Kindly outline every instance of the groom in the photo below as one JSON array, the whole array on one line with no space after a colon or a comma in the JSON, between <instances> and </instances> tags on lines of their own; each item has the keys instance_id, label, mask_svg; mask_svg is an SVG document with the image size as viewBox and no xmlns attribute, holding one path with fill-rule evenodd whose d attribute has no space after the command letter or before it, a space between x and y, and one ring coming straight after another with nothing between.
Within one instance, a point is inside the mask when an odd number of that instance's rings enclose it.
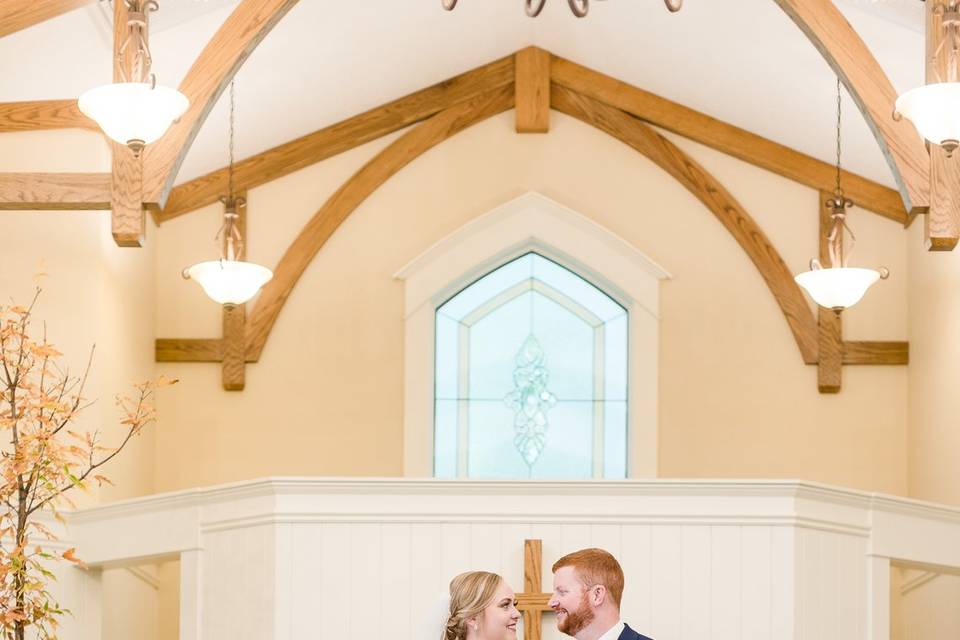
<instances>
[{"instance_id":1,"label":"groom","mask_svg":"<svg viewBox=\"0 0 960 640\"><path fill-rule=\"evenodd\" d=\"M560 631L579 640L652 640L634 631L620 619L620 603L624 585L623 571L617 560L608 552L596 547L573 552L560 558L552 567L554 590L548 605L557 613L557 626Z\"/></svg>"}]
</instances>

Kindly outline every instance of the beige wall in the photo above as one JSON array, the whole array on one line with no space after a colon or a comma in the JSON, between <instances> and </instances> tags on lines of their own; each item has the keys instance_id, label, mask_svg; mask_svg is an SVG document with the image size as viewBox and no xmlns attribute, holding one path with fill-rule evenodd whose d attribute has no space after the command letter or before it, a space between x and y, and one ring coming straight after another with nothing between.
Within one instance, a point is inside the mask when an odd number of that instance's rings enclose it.
<instances>
[{"instance_id":1,"label":"beige wall","mask_svg":"<svg viewBox=\"0 0 960 640\"><path fill-rule=\"evenodd\" d=\"M81 375L93 348L93 360L85 395L96 402L81 415L78 425L87 430L100 429L106 446L118 445L124 434L119 422L122 417L113 401L117 394L135 395L133 384L153 377L152 349L155 299L152 282L154 252L150 246L139 251L116 248L111 236L108 212L9 212L0 221L0 232L5 236L4 267L0 273L0 294L5 301L29 302L35 286L33 276L42 270L48 274L39 281L43 291L36 309L34 330L41 332L45 321L49 339L62 353L72 375ZM155 425L130 442L127 449L103 469L116 486L104 485L100 491L103 501L152 493ZM35 224L40 216L45 224ZM83 499L97 498L94 494Z\"/></svg>"},{"instance_id":2,"label":"beige wall","mask_svg":"<svg viewBox=\"0 0 960 640\"><path fill-rule=\"evenodd\" d=\"M402 467L402 398L403 290L392 274L424 250L475 217L526 191L535 190L588 216L626 239L674 274L662 287L659 456L662 477L796 477L902 494L906 491L907 368L847 367L843 393L833 397L817 393L815 368L803 365L784 318L749 259L711 214L678 184L631 149L580 123L555 113L550 135L516 135L510 112L468 130L420 157L365 201L317 255L284 307L259 363L247 366L247 389L240 394L221 391L217 364L166 364L157 368L184 381L161 399L164 424L157 441L157 489L166 490L273 474L399 475ZM791 269L799 271L816 251L817 193L695 144L679 141L739 198L777 245ZM250 258L273 266L304 223L337 186L388 141L380 140L250 192ZM179 269L216 251L211 239L218 225L218 205L164 224L158 232L158 337L218 337L220 311L192 284L177 280ZM906 330L907 237L896 224L856 210L850 220L860 239L855 260L867 265L886 264L894 274L847 315L846 335L852 339L905 339Z\"/></svg>"},{"instance_id":3,"label":"beige wall","mask_svg":"<svg viewBox=\"0 0 960 640\"><path fill-rule=\"evenodd\" d=\"M910 395L909 413L910 425L909 492L913 497L960 506L960 432L957 415L958 363L960 359L960 303L956 292L960 291L960 252L932 253L923 250L922 233L923 221L922 216L910 230L909 251L911 277L909 294L911 357L909 381Z\"/></svg>"}]
</instances>

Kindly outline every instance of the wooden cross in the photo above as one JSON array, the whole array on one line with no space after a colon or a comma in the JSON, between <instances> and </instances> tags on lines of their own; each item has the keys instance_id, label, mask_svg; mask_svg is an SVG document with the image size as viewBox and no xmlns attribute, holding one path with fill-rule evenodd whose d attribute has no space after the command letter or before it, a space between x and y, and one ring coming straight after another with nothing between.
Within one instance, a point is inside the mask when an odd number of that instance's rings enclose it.
<instances>
[{"instance_id":1,"label":"wooden cross","mask_svg":"<svg viewBox=\"0 0 960 640\"><path fill-rule=\"evenodd\" d=\"M524 543L524 592L516 594L517 608L523 615L524 640L541 640L541 617L543 612L551 610L548 604L552 594L540 592L542 583L541 578L542 541L538 539L527 539Z\"/></svg>"}]
</instances>

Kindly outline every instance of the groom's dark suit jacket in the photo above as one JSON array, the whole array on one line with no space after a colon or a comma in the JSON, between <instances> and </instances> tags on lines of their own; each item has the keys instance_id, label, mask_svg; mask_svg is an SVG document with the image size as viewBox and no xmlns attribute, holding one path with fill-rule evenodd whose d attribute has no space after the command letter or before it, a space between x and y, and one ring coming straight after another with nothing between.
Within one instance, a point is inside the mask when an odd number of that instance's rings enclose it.
<instances>
[{"instance_id":1,"label":"groom's dark suit jacket","mask_svg":"<svg viewBox=\"0 0 960 640\"><path fill-rule=\"evenodd\" d=\"M624 629L617 640L653 640L648 637L638 633L625 624Z\"/></svg>"}]
</instances>

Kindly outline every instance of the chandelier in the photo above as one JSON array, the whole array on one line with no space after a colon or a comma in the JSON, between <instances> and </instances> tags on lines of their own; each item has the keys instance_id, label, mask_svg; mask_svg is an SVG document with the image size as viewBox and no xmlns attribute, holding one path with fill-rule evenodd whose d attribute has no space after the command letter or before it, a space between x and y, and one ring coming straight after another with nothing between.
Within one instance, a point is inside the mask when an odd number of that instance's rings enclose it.
<instances>
[{"instance_id":1,"label":"chandelier","mask_svg":"<svg viewBox=\"0 0 960 640\"><path fill-rule=\"evenodd\" d=\"M795 276L795 281L821 306L832 309L837 313L856 304L877 280L889 278L889 271L884 267L876 269L849 267L848 261L855 242L855 236L846 222L846 210L855 204L844 196L841 185L841 138L840 134L841 106L840 81L838 77L837 86L836 186L833 197L824 204L831 210L832 225L827 240L830 266L824 267L816 257L810 261L810 270ZM845 235L849 235L850 242L848 247L843 246Z\"/></svg>"},{"instance_id":2,"label":"chandelier","mask_svg":"<svg viewBox=\"0 0 960 640\"><path fill-rule=\"evenodd\" d=\"M935 82L913 89L899 96L895 103L894 119L898 120L903 116L911 120L920 135L932 143L942 146L949 157L960 144L960 84L957 73L958 55L960 51L960 0L938 1L931 10L934 15L940 17L943 37L928 61L928 68L932 70ZM936 61L947 46L946 78L941 78Z\"/></svg>"},{"instance_id":3,"label":"chandelier","mask_svg":"<svg viewBox=\"0 0 960 640\"><path fill-rule=\"evenodd\" d=\"M571 11L576 17L581 18L586 16L589 10L589 0L568 0L568 4ZM526 14L530 17L537 17L541 12L547 0L524 0ZM665 5L670 12L677 12L682 8L683 0L664 0ZM445 10L451 11L456 7L458 0L441 0L441 4Z\"/></svg>"},{"instance_id":4,"label":"chandelier","mask_svg":"<svg viewBox=\"0 0 960 640\"><path fill-rule=\"evenodd\" d=\"M109 138L130 148L138 157L144 146L160 138L174 121L184 113L189 105L188 99L177 90L157 85L155 76L150 72L152 61L147 35L147 14L158 9L156 0L113 0L125 2L127 7L127 36L117 51L116 66L119 70L120 81L88 90L81 95L78 101L80 111L95 121Z\"/></svg>"},{"instance_id":5,"label":"chandelier","mask_svg":"<svg viewBox=\"0 0 960 640\"><path fill-rule=\"evenodd\" d=\"M184 270L182 274L185 279L191 279L198 283L209 297L219 304L236 305L245 303L257 293L273 276L270 270L260 265L242 260L244 248L243 240L237 225L239 216L238 209L246 204L245 200L234 195L233 181L234 159L234 85L231 81L230 90L230 108L228 194L220 199L224 206L224 221L215 238L220 245L221 255L220 259L198 263Z\"/></svg>"}]
</instances>

